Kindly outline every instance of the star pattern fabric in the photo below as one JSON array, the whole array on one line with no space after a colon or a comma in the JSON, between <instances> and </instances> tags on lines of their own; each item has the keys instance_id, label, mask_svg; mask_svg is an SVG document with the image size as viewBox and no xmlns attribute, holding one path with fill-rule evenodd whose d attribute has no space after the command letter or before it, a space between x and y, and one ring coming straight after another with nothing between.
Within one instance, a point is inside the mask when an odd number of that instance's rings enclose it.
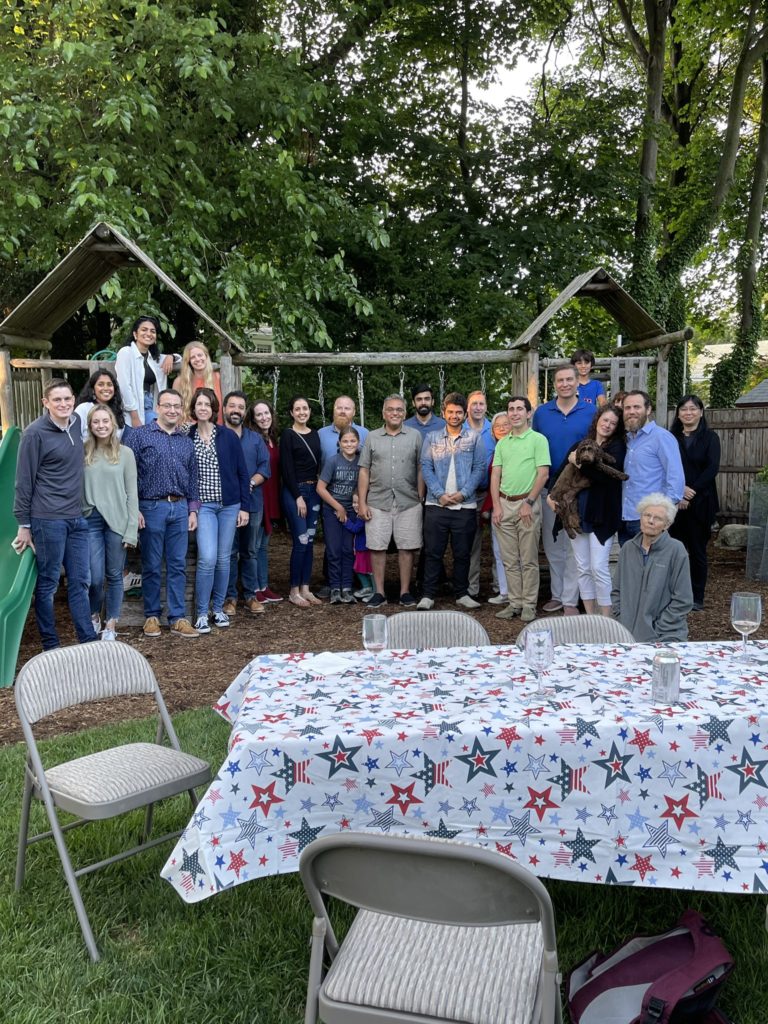
<instances>
[{"instance_id":1,"label":"star pattern fabric","mask_svg":"<svg viewBox=\"0 0 768 1024\"><path fill-rule=\"evenodd\" d=\"M307 667L308 654L267 655L254 659L224 692L214 709L231 724L232 734L220 768L162 871L186 902L194 902L260 877L298 870L300 853L319 835L356 831L452 838L497 850L545 877L610 884L768 894L768 644L757 642L749 667L734 658L735 643L678 644L683 659L680 701L670 707L651 700L649 675L655 647L569 645L558 650L548 680L554 690L543 700L517 646L384 652L379 659L390 680L370 679L373 658L364 651L343 655L350 667L337 675L321 676Z\"/></svg>"}]
</instances>

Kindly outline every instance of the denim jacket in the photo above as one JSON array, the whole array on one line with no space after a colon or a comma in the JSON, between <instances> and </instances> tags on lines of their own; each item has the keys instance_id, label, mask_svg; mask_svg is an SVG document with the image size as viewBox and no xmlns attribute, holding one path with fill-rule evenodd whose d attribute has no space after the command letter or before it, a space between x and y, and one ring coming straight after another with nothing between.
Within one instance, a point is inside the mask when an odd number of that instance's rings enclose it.
<instances>
[{"instance_id":1,"label":"denim jacket","mask_svg":"<svg viewBox=\"0 0 768 1024\"><path fill-rule=\"evenodd\" d=\"M444 493L451 461L451 456L455 451L455 471L458 491L463 495L466 502L475 501L477 489L484 485L487 475L487 453L480 434L474 431L465 431L460 434L455 446L450 443L447 430L443 429L428 434L423 442L421 458L422 473L427 489L427 500L437 502Z\"/></svg>"}]
</instances>

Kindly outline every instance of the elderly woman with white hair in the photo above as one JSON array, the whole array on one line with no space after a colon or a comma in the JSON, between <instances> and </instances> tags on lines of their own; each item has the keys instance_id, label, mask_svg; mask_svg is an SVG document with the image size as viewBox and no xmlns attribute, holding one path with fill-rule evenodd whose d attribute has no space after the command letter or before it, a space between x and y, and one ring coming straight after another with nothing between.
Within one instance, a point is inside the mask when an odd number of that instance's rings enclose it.
<instances>
[{"instance_id":1,"label":"elderly woman with white hair","mask_svg":"<svg viewBox=\"0 0 768 1024\"><path fill-rule=\"evenodd\" d=\"M693 604L688 555L682 543L670 537L668 530L675 518L677 508L664 494L654 493L643 498L637 505L641 531L621 548L612 594L613 615L631 631L637 642L663 642L686 641L688 636L687 617Z\"/></svg>"}]
</instances>

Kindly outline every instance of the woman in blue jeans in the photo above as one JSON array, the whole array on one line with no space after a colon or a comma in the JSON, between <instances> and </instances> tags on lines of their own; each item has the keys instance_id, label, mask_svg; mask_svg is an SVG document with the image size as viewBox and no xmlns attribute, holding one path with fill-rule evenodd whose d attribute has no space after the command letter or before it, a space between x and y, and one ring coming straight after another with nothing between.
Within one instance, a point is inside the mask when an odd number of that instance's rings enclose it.
<instances>
[{"instance_id":1,"label":"woman in blue jeans","mask_svg":"<svg viewBox=\"0 0 768 1024\"><path fill-rule=\"evenodd\" d=\"M320 505L316 487L321 464L321 446L317 432L309 427L310 409L307 399L302 396L294 396L288 404L293 426L283 431L280 441L280 466L283 485L283 508L292 538L292 548L290 560L290 586L289 601L297 607L305 608L321 602L310 591L313 557L313 548Z\"/></svg>"},{"instance_id":2,"label":"woman in blue jeans","mask_svg":"<svg viewBox=\"0 0 768 1024\"><path fill-rule=\"evenodd\" d=\"M105 603L105 624L100 639L114 642L124 594L123 575L126 548L135 547L137 542L138 520L137 472L134 454L130 449L120 444L117 421L111 409L104 404L94 404L87 416L88 435L84 446L85 458L83 511L89 530L90 576L89 600L94 632L98 634L101 628L101 607Z\"/></svg>"},{"instance_id":3,"label":"woman in blue jeans","mask_svg":"<svg viewBox=\"0 0 768 1024\"><path fill-rule=\"evenodd\" d=\"M197 566L195 582L196 629L198 633L210 633L209 608L212 604L213 623L220 628L229 627L230 621L223 609L229 577L231 551L236 528L248 524L250 501L249 478L239 438L232 430L216 425L219 409L219 402L214 390L200 387L193 393L190 414L195 423L188 433L194 444L198 470L199 492L201 504L198 515L197 538Z\"/></svg>"}]
</instances>

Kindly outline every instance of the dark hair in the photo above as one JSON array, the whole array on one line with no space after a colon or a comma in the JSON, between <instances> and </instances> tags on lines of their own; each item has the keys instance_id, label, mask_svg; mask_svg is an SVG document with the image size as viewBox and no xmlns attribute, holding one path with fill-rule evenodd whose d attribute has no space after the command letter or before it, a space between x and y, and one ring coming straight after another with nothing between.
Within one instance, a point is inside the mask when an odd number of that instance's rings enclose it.
<instances>
[{"instance_id":1,"label":"dark hair","mask_svg":"<svg viewBox=\"0 0 768 1024\"><path fill-rule=\"evenodd\" d=\"M521 395L511 395L507 400L507 410L509 409L509 405L513 402L519 401L524 403L525 408L527 412L531 411L532 407L531 403L527 396Z\"/></svg>"},{"instance_id":2,"label":"dark hair","mask_svg":"<svg viewBox=\"0 0 768 1024\"><path fill-rule=\"evenodd\" d=\"M466 414L467 410L467 401L465 396L458 392L450 392L444 396L442 407L444 411L448 404L457 405L461 407L463 412Z\"/></svg>"},{"instance_id":3,"label":"dark hair","mask_svg":"<svg viewBox=\"0 0 768 1024\"><path fill-rule=\"evenodd\" d=\"M576 349L573 353L570 359L570 363L575 366L576 362L580 360L585 360L589 361L591 366L593 367L595 363L595 359L594 355L590 350L584 349Z\"/></svg>"},{"instance_id":4,"label":"dark hair","mask_svg":"<svg viewBox=\"0 0 768 1024\"><path fill-rule=\"evenodd\" d=\"M431 386L427 383L421 382L411 388L411 397L414 401L417 394L428 392L434 400L434 392Z\"/></svg>"},{"instance_id":5,"label":"dark hair","mask_svg":"<svg viewBox=\"0 0 768 1024\"><path fill-rule=\"evenodd\" d=\"M623 403L627 393L622 390L620 390L616 392L616 394L611 396L610 403L620 408L619 403Z\"/></svg>"},{"instance_id":6,"label":"dark hair","mask_svg":"<svg viewBox=\"0 0 768 1024\"><path fill-rule=\"evenodd\" d=\"M134 334L140 325L145 322L149 322L154 324L158 337L160 333L160 323L158 319L150 315L141 315L132 324L127 338L124 343L124 347L129 346L135 341ZM159 361L160 351L156 341L149 349L149 351L155 361Z\"/></svg>"},{"instance_id":7,"label":"dark hair","mask_svg":"<svg viewBox=\"0 0 768 1024\"><path fill-rule=\"evenodd\" d=\"M181 402L181 395L176 389L172 388L166 388L159 391L157 398L157 405L159 405L161 399L164 395L168 394L174 397L179 399Z\"/></svg>"},{"instance_id":8,"label":"dark hair","mask_svg":"<svg viewBox=\"0 0 768 1024\"><path fill-rule=\"evenodd\" d=\"M640 389L636 389L627 392L624 396L624 400L633 396L638 396L642 397L646 408L651 409L652 407L652 403L648 393Z\"/></svg>"},{"instance_id":9,"label":"dark hair","mask_svg":"<svg viewBox=\"0 0 768 1024\"><path fill-rule=\"evenodd\" d=\"M225 407L230 399L237 398L245 401L247 408L248 400L246 394L241 390L232 390L225 395L223 399L223 406Z\"/></svg>"},{"instance_id":10,"label":"dark hair","mask_svg":"<svg viewBox=\"0 0 768 1024\"><path fill-rule=\"evenodd\" d=\"M340 440L344 437L349 434L353 434L359 442L360 440L360 436L358 430L350 425L350 426L345 427L340 430L338 439L340 443Z\"/></svg>"},{"instance_id":11,"label":"dark hair","mask_svg":"<svg viewBox=\"0 0 768 1024\"><path fill-rule=\"evenodd\" d=\"M79 394L77 404L89 403L100 404L106 404L111 410L117 423L118 429L125 428L125 419L121 391L115 374L110 369L99 369L93 372ZM113 397L106 403L96 397L94 389L96 382L105 375L111 380L114 390Z\"/></svg>"},{"instance_id":12,"label":"dark hair","mask_svg":"<svg viewBox=\"0 0 768 1024\"><path fill-rule=\"evenodd\" d=\"M607 404L596 412L592 420L586 435L586 439L597 440L597 426L600 419L607 413L612 413L618 420L613 436L613 437L625 442L626 437L626 430L623 419L622 411L612 404Z\"/></svg>"},{"instance_id":13,"label":"dark hair","mask_svg":"<svg viewBox=\"0 0 768 1024\"><path fill-rule=\"evenodd\" d=\"M74 398L74 390L70 382L64 378L52 378L43 386L43 398L47 398L52 390L63 387L68 388Z\"/></svg>"},{"instance_id":14,"label":"dark hair","mask_svg":"<svg viewBox=\"0 0 768 1024\"><path fill-rule=\"evenodd\" d=\"M270 402L265 399L255 399L246 415L245 422L245 426L259 433L265 440L269 440L273 445L277 445L278 441L277 419L274 408ZM255 405L264 404L268 409L272 418L271 424L265 434L257 422L254 416Z\"/></svg>"},{"instance_id":15,"label":"dark hair","mask_svg":"<svg viewBox=\"0 0 768 1024\"><path fill-rule=\"evenodd\" d=\"M294 394L289 399L287 407L288 414L293 418L293 410L297 401L304 401L309 407L311 412L311 406L308 398L302 394Z\"/></svg>"},{"instance_id":16,"label":"dark hair","mask_svg":"<svg viewBox=\"0 0 768 1024\"><path fill-rule=\"evenodd\" d=\"M675 410L675 417L670 428L671 433L678 438L682 436L684 432L682 423L679 418L679 412L681 407L686 403L691 402L697 406L702 412L702 416L696 431L708 429L708 425L704 411L704 404L700 397L694 394L687 394L682 397L677 404Z\"/></svg>"},{"instance_id":17,"label":"dark hair","mask_svg":"<svg viewBox=\"0 0 768 1024\"><path fill-rule=\"evenodd\" d=\"M212 411L212 420L216 420L218 416L220 408L218 398L213 390L209 388L202 387L196 389L193 394L190 404L189 417L197 422L198 417L195 409L196 403L199 397L203 396L207 397L210 403ZM178 392L173 393L178 394Z\"/></svg>"}]
</instances>

